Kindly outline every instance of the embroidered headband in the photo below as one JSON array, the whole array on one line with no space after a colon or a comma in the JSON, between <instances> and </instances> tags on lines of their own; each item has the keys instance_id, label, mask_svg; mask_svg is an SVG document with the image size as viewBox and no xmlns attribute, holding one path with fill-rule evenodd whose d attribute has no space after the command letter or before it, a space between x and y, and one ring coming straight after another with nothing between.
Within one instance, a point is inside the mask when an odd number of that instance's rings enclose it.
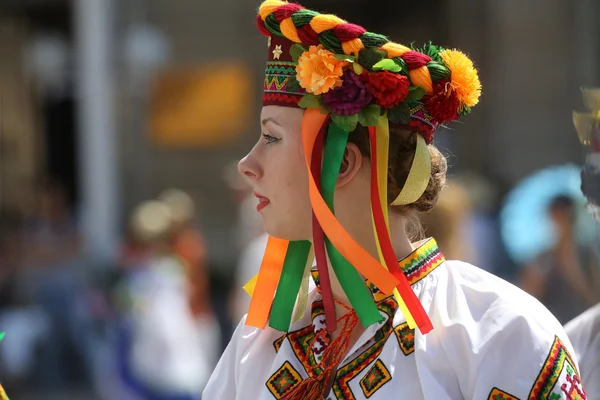
<instances>
[{"instance_id":1,"label":"embroidered headband","mask_svg":"<svg viewBox=\"0 0 600 400\"><path fill-rule=\"evenodd\" d=\"M307 266L315 257L319 273L328 331L336 330L336 319L327 266L328 255L334 272L363 325L367 326L383 320L359 273L373 283L381 292L394 295L411 328L418 327L423 335L432 329L431 322L398 265L389 236L387 185L390 124L402 126L418 132L414 161L404 186L392 205L408 205L418 200L427 187L431 172L431 162L427 147L440 124L451 122L468 113L478 103L481 87L477 73L470 59L462 52L428 44L420 50L392 42L386 37L345 21L333 15L323 14L281 0L265 0L259 8L256 22L261 33L268 37L269 52L264 85L263 104L305 108L302 135L306 165L309 172L309 192L313 213L313 241L288 241L270 237L259 274L244 287L252 297L246 324L262 328L268 323L275 329L288 331L294 307L302 313L307 289ZM333 206L334 190L349 135L360 124L368 129L371 148L371 211L379 256L376 260L352 238L335 217Z\"/></svg>"}]
</instances>

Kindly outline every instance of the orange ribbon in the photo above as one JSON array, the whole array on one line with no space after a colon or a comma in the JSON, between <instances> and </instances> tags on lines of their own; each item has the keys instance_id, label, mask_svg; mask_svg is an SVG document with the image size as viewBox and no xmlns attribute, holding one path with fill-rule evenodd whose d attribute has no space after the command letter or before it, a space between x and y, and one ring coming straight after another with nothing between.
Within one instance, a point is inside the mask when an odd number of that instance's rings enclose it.
<instances>
[{"instance_id":1,"label":"orange ribbon","mask_svg":"<svg viewBox=\"0 0 600 400\"><path fill-rule=\"evenodd\" d=\"M269 236L266 249L259 272L249 309L248 315L246 321L246 325L253 326L262 329L266 326L268 320L276 289L281 275L289 243L289 241Z\"/></svg>"},{"instance_id":2,"label":"orange ribbon","mask_svg":"<svg viewBox=\"0 0 600 400\"><path fill-rule=\"evenodd\" d=\"M306 165L308 172L309 194L314 213L325 234L330 240L334 246L344 257L351 264L365 277L385 294L390 294L400 282L352 238L335 217L320 194L310 169L310 157L318 134L327 117L318 109L306 109L302 126L302 136Z\"/></svg>"}]
</instances>

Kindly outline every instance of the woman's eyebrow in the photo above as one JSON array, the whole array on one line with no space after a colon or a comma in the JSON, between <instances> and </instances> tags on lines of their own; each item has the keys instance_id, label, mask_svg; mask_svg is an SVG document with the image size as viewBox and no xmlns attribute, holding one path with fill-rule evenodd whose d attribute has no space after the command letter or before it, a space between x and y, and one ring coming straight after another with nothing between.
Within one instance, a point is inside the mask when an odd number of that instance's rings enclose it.
<instances>
[{"instance_id":1,"label":"woman's eyebrow","mask_svg":"<svg viewBox=\"0 0 600 400\"><path fill-rule=\"evenodd\" d=\"M268 122L271 122L275 124L276 125L281 127L281 125L274 119L270 117L265 117L267 118L262 119L261 124L264 125Z\"/></svg>"}]
</instances>

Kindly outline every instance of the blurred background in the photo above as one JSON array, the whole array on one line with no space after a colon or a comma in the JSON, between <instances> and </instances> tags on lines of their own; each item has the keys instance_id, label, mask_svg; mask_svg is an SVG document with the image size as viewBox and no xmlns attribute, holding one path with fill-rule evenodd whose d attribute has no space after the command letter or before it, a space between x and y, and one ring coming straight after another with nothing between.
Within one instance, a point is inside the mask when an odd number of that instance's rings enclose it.
<instances>
[{"instance_id":1,"label":"blurred background","mask_svg":"<svg viewBox=\"0 0 600 400\"><path fill-rule=\"evenodd\" d=\"M267 46L253 24L259 2L168 0L0 0L0 330L7 333L0 345L0 380L13 399L196 399L249 301L240 287L257 272L266 241L251 192L237 174L236 163L258 138L260 103ZM436 134L436 143L449 158L450 180L435 211L422 217L427 235L435 236L447 257L467 260L526 289L546 304L563 323L598 301L598 238L579 191L579 168L585 153L572 126L571 111L582 107L580 87L600 85L600 2L593 0L433 0L422 2L347 0L305 0L303 6L332 13L405 44L429 41L468 52L480 71L484 94L474 113Z\"/></svg>"}]
</instances>

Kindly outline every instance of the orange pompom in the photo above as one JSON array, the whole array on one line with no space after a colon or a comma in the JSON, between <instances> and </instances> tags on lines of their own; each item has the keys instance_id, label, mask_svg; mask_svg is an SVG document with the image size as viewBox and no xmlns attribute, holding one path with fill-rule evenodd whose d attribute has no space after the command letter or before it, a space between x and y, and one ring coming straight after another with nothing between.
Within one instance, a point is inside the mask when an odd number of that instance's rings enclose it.
<instances>
[{"instance_id":1,"label":"orange pompom","mask_svg":"<svg viewBox=\"0 0 600 400\"><path fill-rule=\"evenodd\" d=\"M431 76L427 67L423 66L418 68L410 70L409 75L411 81L413 85L423 87L428 95L433 93L433 84Z\"/></svg>"},{"instance_id":2,"label":"orange pompom","mask_svg":"<svg viewBox=\"0 0 600 400\"><path fill-rule=\"evenodd\" d=\"M478 103L481 92L481 85L477 71L472 62L465 54L457 50L445 50L439 53L443 61L451 72L451 76L450 83L452 91L455 92L457 98L463 106L472 107Z\"/></svg>"},{"instance_id":3,"label":"orange pompom","mask_svg":"<svg viewBox=\"0 0 600 400\"><path fill-rule=\"evenodd\" d=\"M341 24L346 23L344 20L334 15L326 14L322 14L314 16L310 22L310 27L318 34L319 34L327 30L330 30Z\"/></svg>"}]
</instances>

